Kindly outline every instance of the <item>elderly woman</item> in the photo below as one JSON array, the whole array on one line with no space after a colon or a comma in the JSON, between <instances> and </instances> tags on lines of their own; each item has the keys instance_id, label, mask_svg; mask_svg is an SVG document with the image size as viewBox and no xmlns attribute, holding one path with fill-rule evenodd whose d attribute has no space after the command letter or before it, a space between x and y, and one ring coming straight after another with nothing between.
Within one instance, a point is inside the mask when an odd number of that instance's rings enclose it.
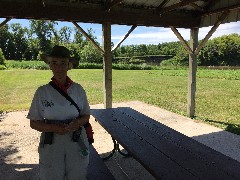
<instances>
[{"instance_id":1,"label":"elderly woman","mask_svg":"<svg viewBox=\"0 0 240 180\"><path fill-rule=\"evenodd\" d=\"M65 178L69 180L81 180L86 179L88 163L89 161L88 149L89 145L85 129L83 126L89 122L90 114L89 104L84 90L82 86L72 81L67 75L68 70L77 62L70 58L70 53L68 49L62 46L54 46L50 55L42 55L42 59L49 64L50 69L52 70L53 76L50 83L42 86L37 89L33 98L31 106L27 118L30 119L30 127L41 132L40 142L38 150L39 151L40 179L46 180L49 179L64 180ZM63 94L65 93L71 100L67 99Z\"/></svg>"}]
</instances>

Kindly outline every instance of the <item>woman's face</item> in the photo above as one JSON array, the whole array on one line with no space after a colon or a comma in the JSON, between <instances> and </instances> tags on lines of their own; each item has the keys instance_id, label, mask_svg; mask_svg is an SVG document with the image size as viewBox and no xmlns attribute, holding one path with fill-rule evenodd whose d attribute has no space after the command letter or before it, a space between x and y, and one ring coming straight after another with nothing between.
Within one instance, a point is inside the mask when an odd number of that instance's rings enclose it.
<instances>
[{"instance_id":1,"label":"woman's face","mask_svg":"<svg viewBox=\"0 0 240 180\"><path fill-rule=\"evenodd\" d=\"M69 59L67 58L59 58L51 57L49 60L49 64L50 68L52 71L55 78L60 79L65 78L67 75L67 73L69 65Z\"/></svg>"}]
</instances>

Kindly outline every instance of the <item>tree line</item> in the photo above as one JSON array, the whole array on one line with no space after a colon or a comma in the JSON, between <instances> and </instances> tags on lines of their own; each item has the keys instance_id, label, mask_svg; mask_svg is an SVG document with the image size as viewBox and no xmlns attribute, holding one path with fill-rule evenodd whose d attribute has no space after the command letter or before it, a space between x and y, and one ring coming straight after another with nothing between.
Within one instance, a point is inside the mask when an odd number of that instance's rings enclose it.
<instances>
[{"instance_id":1,"label":"tree line","mask_svg":"<svg viewBox=\"0 0 240 180\"><path fill-rule=\"evenodd\" d=\"M51 21L30 20L30 28L22 27L20 23L5 24L0 30L0 57L2 55L5 59L12 60L40 60L39 55L42 53L48 53L55 44L63 45L70 49L71 56L83 62L92 63L102 63L102 57L98 50L75 28L72 28L65 26L58 30L56 28L57 22ZM230 35L225 35L208 41L203 49L199 53L197 57L198 65L205 66L235 66L240 65L240 34L232 34ZM124 61L120 63L129 63L137 60L130 59L131 57L155 55L162 55L173 57L161 63L164 65L188 65L188 54L180 42L170 42L166 43L160 43L157 45L149 44L131 45L121 46L113 52L113 58L126 57L130 62ZM96 40L93 29L87 29L88 33L92 39ZM0 64L2 58L0 58Z\"/></svg>"}]
</instances>

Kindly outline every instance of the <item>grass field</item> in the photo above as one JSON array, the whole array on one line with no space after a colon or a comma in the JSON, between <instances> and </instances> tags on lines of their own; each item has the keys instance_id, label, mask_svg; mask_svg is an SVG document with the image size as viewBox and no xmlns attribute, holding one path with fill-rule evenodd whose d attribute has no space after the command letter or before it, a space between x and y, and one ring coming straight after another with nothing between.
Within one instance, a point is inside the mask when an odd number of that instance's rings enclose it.
<instances>
[{"instance_id":1,"label":"grass field","mask_svg":"<svg viewBox=\"0 0 240 180\"><path fill-rule=\"evenodd\" d=\"M187 88L188 74L187 70L113 70L113 102L117 102L137 100L163 108L179 114L186 115L187 93ZM240 134L240 110L239 105L240 95L239 91L240 87L240 70L209 70L199 69L197 75L196 110L196 115L195 119L203 121L237 134ZM49 70L4 70L0 71L0 112L7 111L28 110L34 93L38 86L48 83L52 75ZM94 70L79 69L69 71L69 76L78 83L82 84L86 91L89 99L90 104L103 103L103 75L102 70Z\"/></svg>"}]
</instances>

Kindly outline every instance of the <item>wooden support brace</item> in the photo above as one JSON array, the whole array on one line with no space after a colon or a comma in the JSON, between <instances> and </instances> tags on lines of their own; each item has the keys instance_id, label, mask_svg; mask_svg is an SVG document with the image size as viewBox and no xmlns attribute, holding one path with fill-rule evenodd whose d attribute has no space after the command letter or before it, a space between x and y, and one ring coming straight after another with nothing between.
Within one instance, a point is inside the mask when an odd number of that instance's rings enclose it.
<instances>
[{"instance_id":1,"label":"wooden support brace","mask_svg":"<svg viewBox=\"0 0 240 180\"><path fill-rule=\"evenodd\" d=\"M81 33L91 42L92 42L95 47L99 50L101 54L104 54L105 53L103 49L88 35L76 22L72 21L72 22Z\"/></svg>"},{"instance_id":2,"label":"wooden support brace","mask_svg":"<svg viewBox=\"0 0 240 180\"><path fill-rule=\"evenodd\" d=\"M0 25L0 29L8 22L13 18L6 18Z\"/></svg>"},{"instance_id":3,"label":"wooden support brace","mask_svg":"<svg viewBox=\"0 0 240 180\"><path fill-rule=\"evenodd\" d=\"M171 26L171 29L180 41L188 52L190 53L188 54L193 54L193 50L192 50L184 39L175 27Z\"/></svg>"},{"instance_id":4,"label":"wooden support brace","mask_svg":"<svg viewBox=\"0 0 240 180\"><path fill-rule=\"evenodd\" d=\"M112 50L112 52L116 50L121 44L129 35L137 26L135 25L133 25L129 31L125 34L124 38L117 43L118 44L114 46Z\"/></svg>"},{"instance_id":5,"label":"wooden support brace","mask_svg":"<svg viewBox=\"0 0 240 180\"><path fill-rule=\"evenodd\" d=\"M226 18L230 11L225 11L225 13L224 11L220 17L219 17L217 21L205 37L201 42L195 51L196 54L200 53L199 52L204 46L208 40L216 30L225 18Z\"/></svg>"}]
</instances>

